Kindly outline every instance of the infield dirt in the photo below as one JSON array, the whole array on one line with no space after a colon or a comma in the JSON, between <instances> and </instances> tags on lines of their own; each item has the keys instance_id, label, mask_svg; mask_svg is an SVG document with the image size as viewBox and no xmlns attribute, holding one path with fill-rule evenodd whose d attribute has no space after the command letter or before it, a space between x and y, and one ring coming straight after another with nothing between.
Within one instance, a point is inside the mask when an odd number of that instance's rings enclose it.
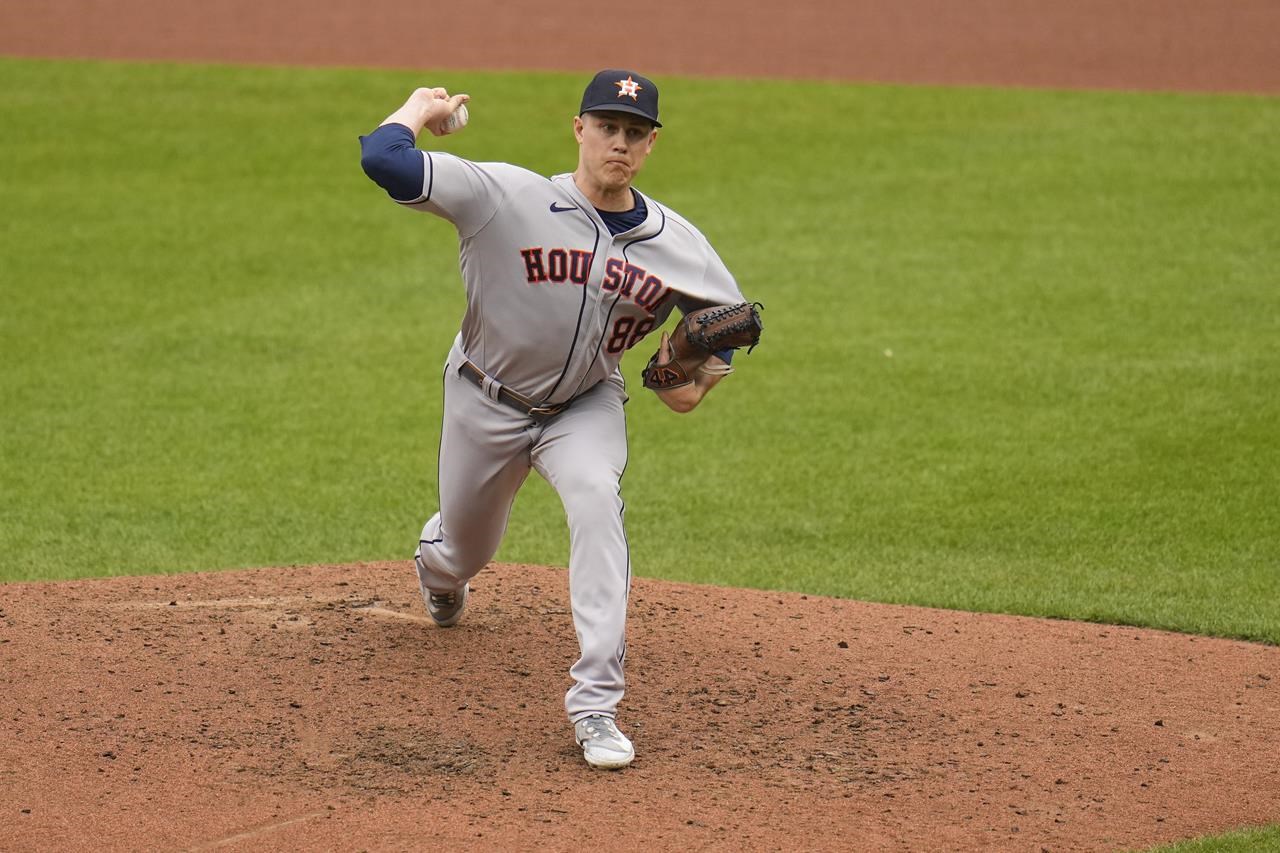
<instances>
[{"instance_id":1,"label":"infield dirt","mask_svg":"<svg viewBox=\"0 0 1280 853\"><path fill-rule=\"evenodd\" d=\"M623 773L592 771L584 765L560 706L576 647L568 606L566 571L499 564L481 573L462 624L438 630L425 615L410 562L6 585L0 621L3 816L0 849L423 849L428 843L454 849L1049 849L1117 849L1274 819L1280 773L1269 747L1280 741L1280 648L1141 630L636 580L631 607L627 697L620 717L636 744L638 759Z\"/></svg>"},{"instance_id":2,"label":"infield dirt","mask_svg":"<svg viewBox=\"0 0 1280 853\"><path fill-rule=\"evenodd\" d=\"M637 762L621 774L591 772L582 762L559 704L576 651L563 570L495 564L482 574L463 624L444 632L426 620L409 562L0 586L0 849L611 849L1098 850L1140 846L1279 819L1280 648L1135 629L878 605L806 596L635 581L629 630L628 693L619 717L637 745ZM361 64L408 67L589 69L630 64L660 73L783 75L889 81L1280 92L1279 6L1265 1L1041 4L1011 2L791 3L766 12L718 2L686 6L665 0L640 7L474 3L432 9L422 4L192 3L52 1L0 6L0 53L23 55ZM629 38L617 45L618 14Z\"/></svg>"}]
</instances>

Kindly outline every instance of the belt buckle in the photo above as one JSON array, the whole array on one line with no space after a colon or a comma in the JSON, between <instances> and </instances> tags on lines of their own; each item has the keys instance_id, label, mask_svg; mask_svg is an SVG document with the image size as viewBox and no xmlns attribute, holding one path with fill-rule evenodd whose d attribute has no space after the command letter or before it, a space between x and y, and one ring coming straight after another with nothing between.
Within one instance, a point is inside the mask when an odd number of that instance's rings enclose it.
<instances>
[{"instance_id":1,"label":"belt buckle","mask_svg":"<svg viewBox=\"0 0 1280 853\"><path fill-rule=\"evenodd\" d=\"M528 412L528 416L535 420L543 420L557 414L563 410L564 405L538 405L530 408Z\"/></svg>"}]
</instances>

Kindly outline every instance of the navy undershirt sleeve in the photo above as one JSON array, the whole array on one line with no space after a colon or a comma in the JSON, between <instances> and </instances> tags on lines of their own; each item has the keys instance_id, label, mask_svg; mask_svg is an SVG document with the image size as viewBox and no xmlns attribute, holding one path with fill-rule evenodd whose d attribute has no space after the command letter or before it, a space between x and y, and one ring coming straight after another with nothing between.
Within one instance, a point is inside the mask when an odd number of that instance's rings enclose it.
<instances>
[{"instance_id":1,"label":"navy undershirt sleeve","mask_svg":"<svg viewBox=\"0 0 1280 853\"><path fill-rule=\"evenodd\" d=\"M361 165L366 175L386 191L396 201L414 201L422 197L425 173L424 159L421 151L416 148L414 135L408 127L395 123L381 126L368 135L360 137L362 155Z\"/></svg>"}]
</instances>

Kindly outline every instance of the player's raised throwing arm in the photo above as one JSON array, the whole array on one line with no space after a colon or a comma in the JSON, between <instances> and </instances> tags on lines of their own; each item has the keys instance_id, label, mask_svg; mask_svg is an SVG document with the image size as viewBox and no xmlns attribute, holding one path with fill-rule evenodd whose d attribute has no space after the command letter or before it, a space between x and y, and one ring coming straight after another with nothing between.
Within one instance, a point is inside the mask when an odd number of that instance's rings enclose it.
<instances>
[{"instance_id":1,"label":"player's raised throwing arm","mask_svg":"<svg viewBox=\"0 0 1280 853\"><path fill-rule=\"evenodd\" d=\"M423 87L415 90L402 106L384 120L381 125L400 124L409 128L416 138L426 129L436 136L443 136L453 131L446 125L446 120L471 98L466 94L449 95L444 87Z\"/></svg>"},{"instance_id":2,"label":"player's raised throwing arm","mask_svg":"<svg viewBox=\"0 0 1280 853\"><path fill-rule=\"evenodd\" d=\"M462 125L449 121L469 98L466 94L451 95L442 87L424 88L414 91L402 106L385 119L375 131L361 138L362 153L361 165L368 177L388 192L393 199L403 202L417 201L423 194L424 166L422 156L414 144L425 128L438 137L455 131Z\"/></svg>"}]
</instances>

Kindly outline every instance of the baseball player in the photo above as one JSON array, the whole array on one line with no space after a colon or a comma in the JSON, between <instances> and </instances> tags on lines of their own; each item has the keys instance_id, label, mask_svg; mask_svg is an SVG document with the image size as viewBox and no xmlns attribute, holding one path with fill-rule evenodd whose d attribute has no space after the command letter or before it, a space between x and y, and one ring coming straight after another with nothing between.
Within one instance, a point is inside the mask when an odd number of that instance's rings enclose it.
<instances>
[{"instance_id":1,"label":"baseball player","mask_svg":"<svg viewBox=\"0 0 1280 853\"><path fill-rule=\"evenodd\" d=\"M623 405L628 398L618 364L624 353L664 323L671 313L745 301L734 279L701 232L674 212L632 187L659 135L658 89L650 79L628 70L605 70L589 81L572 126L579 153L575 171L547 178L507 163L480 163L415 146L424 129L439 137L462 128L468 95L420 87L373 132L361 138L363 170L399 204L446 219L457 229L467 304L462 326L445 360L443 420L439 457L439 510L423 527L414 561L428 612L439 627L453 626L463 614L470 580L491 560L501 541L515 495L532 468L545 478L561 497L570 530L570 596L581 656L573 665L565 707L586 760L593 768L622 768L632 761L635 749L614 720L624 690L625 626L631 569L619 486L628 455ZM686 383L654 392L673 411L688 412L730 371L731 349L708 358ZM664 332L655 362L668 361L671 347Z\"/></svg>"}]
</instances>

